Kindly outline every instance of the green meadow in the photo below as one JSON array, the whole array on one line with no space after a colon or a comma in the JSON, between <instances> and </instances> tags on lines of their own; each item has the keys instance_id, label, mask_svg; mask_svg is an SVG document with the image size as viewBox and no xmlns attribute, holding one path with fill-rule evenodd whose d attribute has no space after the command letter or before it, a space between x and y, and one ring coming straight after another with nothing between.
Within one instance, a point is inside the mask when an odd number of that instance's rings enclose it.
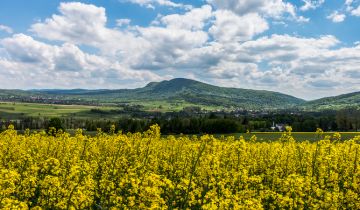
<instances>
[{"instance_id":1,"label":"green meadow","mask_svg":"<svg viewBox=\"0 0 360 210\"><path fill-rule=\"evenodd\" d=\"M56 117L72 117L83 118L104 117L103 115L91 112L91 109L98 109L99 107L94 106L74 105L62 105L44 104L22 103L8 103L2 102L0 105L0 118L9 118L14 119L24 117L49 117L47 118ZM108 112L115 107L105 106L100 109ZM105 116L108 118L110 116Z\"/></svg>"}]
</instances>

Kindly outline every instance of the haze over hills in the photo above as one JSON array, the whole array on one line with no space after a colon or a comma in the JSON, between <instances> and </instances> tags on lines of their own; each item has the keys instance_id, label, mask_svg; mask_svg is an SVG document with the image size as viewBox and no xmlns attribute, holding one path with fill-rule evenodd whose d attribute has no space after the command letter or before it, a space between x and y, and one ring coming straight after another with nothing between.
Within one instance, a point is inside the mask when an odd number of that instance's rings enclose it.
<instances>
[{"instance_id":1,"label":"haze over hills","mask_svg":"<svg viewBox=\"0 0 360 210\"><path fill-rule=\"evenodd\" d=\"M308 102L304 100L285 94L270 91L220 87L189 79L179 78L167 81L157 82L152 82L144 87L135 89L122 89L114 90L104 89L92 90L80 89L66 90L54 89L32 90L25 91L23 90L0 90L0 99L14 101L30 101L35 98L39 104L43 98L47 102L55 99L57 103L66 102L70 104L74 102L79 103L123 103L142 104L146 103L151 104L180 104L180 106L199 106L204 107L255 109L282 109L291 108L314 109L321 109L332 108L337 109L346 106L360 105L360 92L342 95L341 96L325 98Z\"/></svg>"}]
</instances>

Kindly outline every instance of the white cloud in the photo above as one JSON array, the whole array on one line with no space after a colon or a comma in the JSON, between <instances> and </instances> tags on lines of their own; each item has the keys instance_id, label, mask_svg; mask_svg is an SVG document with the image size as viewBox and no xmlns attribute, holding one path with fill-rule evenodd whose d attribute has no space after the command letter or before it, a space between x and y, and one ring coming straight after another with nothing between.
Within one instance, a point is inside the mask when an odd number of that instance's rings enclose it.
<instances>
[{"instance_id":1,"label":"white cloud","mask_svg":"<svg viewBox=\"0 0 360 210\"><path fill-rule=\"evenodd\" d=\"M309 38L295 37L287 35L274 35L270 37L263 37L256 40L246 42L239 45L232 53L237 54L246 54L253 59L246 62L238 61L236 57L229 56L225 59L230 60L237 65L241 66L241 63L246 66L252 63L257 65L257 70L248 71L246 77L234 75L234 78L227 78L234 73L226 73L227 69L234 72L233 68L224 66L222 75L226 75L223 80L230 80L239 84L248 83L249 87L260 89L266 87L272 90L278 90L283 87L283 92L305 98L315 98L329 94L329 90L339 93L352 92L357 90L353 87L360 87L360 82L354 76L354 72L359 71L360 47L346 48L334 49L340 43L334 36L325 36L317 38ZM271 75L282 75L277 79L272 77ZM277 81L277 84L273 86L269 83ZM267 63L267 67L258 67ZM216 78L221 80L221 77Z\"/></svg>"},{"instance_id":2,"label":"white cloud","mask_svg":"<svg viewBox=\"0 0 360 210\"><path fill-rule=\"evenodd\" d=\"M131 20L129 19L117 19L116 21L116 25L119 27L126 26L130 24L131 22Z\"/></svg>"},{"instance_id":3,"label":"white cloud","mask_svg":"<svg viewBox=\"0 0 360 210\"><path fill-rule=\"evenodd\" d=\"M128 2L140 5L141 6L146 7L151 9L155 9L156 4L157 5L169 7L180 8L188 9L192 9L192 6L190 5L185 5L180 3L176 3L172 1L168 0L119 0L122 2Z\"/></svg>"},{"instance_id":4,"label":"white cloud","mask_svg":"<svg viewBox=\"0 0 360 210\"><path fill-rule=\"evenodd\" d=\"M251 13L257 13L262 15L266 17L272 17L270 18L280 19L284 17L284 15L289 15L293 18L297 20L299 18L296 14L296 10L295 6L288 2L281 0L240 0L242 1L236 0L208 0L206 1L215 6L218 9L230 10L237 14L241 16Z\"/></svg>"},{"instance_id":5,"label":"white cloud","mask_svg":"<svg viewBox=\"0 0 360 210\"><path fill-rule=\"evenodd\" d=\"M305 18L304 16L300 16L298 17L297 17L296 21L300 23L305 23L310 22L310 18Z\"/></svg>"},{"instance_id":6,"label":"white cloud","mask_svg":"<svg viewBox=\"0 0 360 210\"><path fill-rule=\"evenodd\" d=\"M349 0L345 0L346 13L347 12L350 14L348 15L356 16L360 16L360 6L354 6L354 3L359 1Z\"/></svg>"},{"instance_id":7,"label":"white cloud","mask_svg":"<svg viewBox=\"0 0 360 210\"><path fill-rule=\"evenodd\" d=\"M200 8L195 8L191 10L183 15L177 14L173 14L161 17L160 22L165 25L169 28L181 29L190 30L200 30L204 28L205 23L208 19L212 17L212 10L211 6L207 5L205 5Z\"/></svg>"},{"instance_id":8,"label":"white cloud","mask_svg":"<svg viewBox=\"0 0 360 210\"><path fill-rule=\"evenodd\" d=\"M254 36L263 32L269 29L269 27L265 19L260 16L256 13L251 13L241 16L239 16L232 12L228 10L219 10L214 12L215 18L214 25L209 29L209 33L218 41L223 42L236 42L248 40Z\"/></svg>"},{"instance_id":9,"label":"white cloud","mask_svg":"<svg viewBox=\"0 0 360 210\"><path fill-rule=\"evenodd\" d=\"M354 16L360 16L360 6L357 7L357 8L351 11L351 14Z\"/></svg>"},{"instance_id":10,"label":"white cloud","mask_svg":"<svg viewBox=\"0 0 360 210\"><path fill-rule=\"evenodd\" d=\"M343 22L345 20L346 16L345 14L342 14L337 11L334 11L333 13L326 17L328 18L326 19L330 19L332 22L337 23Z\"/></svg>"},{"instance_id":11,"label":"white cloud","mask_svg":"<svg viewBox=\"0 0 360 210\"><path fill-rule=\"evenodd\" d=\"M136 27L136 31L140 37L146 41L149 44L141 50L142 54L135 59L132 59L131 66L137 69L152 69L154 70L175 68L188 53L193 50L204 47L207 43L209 39L208 33L204 29L205 25L210 24L209 20L213 17L212 9L209 5L205 5L200 8L195 8L183 14L174 14L158 17L154 24L148 27Z\"/></svg>"},{"instance_id":12,"label":"white cloud","mask_svg":"<svg viewBox=\"0 0 360 210\"><path fill-rule=\"evenodd\" d=\"M50 67L50 62L53 56L52 51L54 48L51 46L40 42L36 42L32 37L21 34L16 34L9 38L2 39L0 43L11 57L14 61L18 62L27 63L40 63L46 67Z\"/></svg>"},{"instance_id":13,"label":"white cloud","mask_svg":"<svg viewBox=\"0 0 360 210\"><path fill-rule=\"evenodd\" d=\"M269 30L268 21L280 21L287 22L286 16L301 18L296 15L294 7L283 1L274 0L266 1L235 1L226 0L222 1L212 0L213 8L208 5L174 14L158 16L152 25L146 26L131 25L131 20L121 18L117 22L119 27L111 28L107 27L107 16L104 8L81 3L60 3L59 13L31 26L31 30L37 37L21 34L17 34L0 40L0 79L2 87L13 84L12 88L28 88L37 87L48 88L57 87L112 88L135 87L150 81L157 81L178 76L183 77L189 75L194 78L226 86L280 91L305 98L325 96L336 93L352 92L359 86L360 45L341 48L340 42L336 37L329 35L314 37L303 37L285 34L264 36L263 33ZM89 45L95 51L85 51ZM264 8L274 9L269 11Z\"/></svg>"},{"instance_id":14,"label":"white cloud","mask_svg":"<svg viewBox=\"0 0 360 210\"><path fill-rule=\"evenodd\" d=\"M61 46L53 45L49 45L35 40L31 37L23 34L15 34L14 36L1 40L0 45L5 49L9 56L9 60L24 65L33 65L44 68L47 71L70 71L79 72L85 70L90 70L88 71L96 70L103 66L107 65L106 60L98 56L89 54L83 52L76 46L69 43L65 43Z\"/></svg>"},{"instance_id":15,"label":"white cloud","mask_svg":"<svg viewBox=\"0 0 360 210\"><path fill-rule=\"evenodd\" d=\"M352 5L354 1L355 0L345 0L345 4L346 8L347 11L351 11L353 9Z\"/></svg>"},{"instance_id":16,"label":"white cloud","mask_svg":"<svg viewBox=\"0 0 360 210\"><path fill-rule=\"evenodd\" d=\"M92 45L105 41L111 35L112 31L108 30L105 26L107 19L105 12L105 8L99 7L92 5L85 4L77 2L73 2L71 3L61 3L59 7L60 15L54 15L43 22L37 23L31 26L31 30L41 37L53 40L56 40L72 42L79 44L82 44L86 43Z\"/></svg>"},{"instance_id":17,"label":"white cloud","mask_svg":"<svg viewBox=\"0 0 360 210\"><path fill-rule=\"evenodd\" d=\"M325 2L325 0L302 0L304 3L304 5L300 7L300 10L304 11L313 10L317 8L322 6Z\"/></svg>"},{"instance_id":18,"label":"white cloud","mask_svg":"<svg viewBox=\"0 0 360 210\"><path fill-rule=\"evenodd\" d=\"M212 15L211 7L206 5L200 8L196 8L182 15L170 15L161 17L160 21L162 25L146 27L130 26L122 30L116 29L111 29L106 27L106 18L105 9L100 7L79 3L62 3L59 8L61 15L55 15L43 22L37 23L32 26L32 30L40 37L51 40L55 40L67 42L79 45L88 45L100 49L102 55L107 57L114 61L118 61L127 66L132 66L138 69L163 67L167 65L171 66L174 59L187 50L202 46L208 39L207 33L201 30L204 27L205 23Z\"/></svg>"},{"instance_id":19,"label":"white cloud","mask_svg":"<svg viewBox=\"0 0 360 210\"><path fill-rule=\"evenodd\" d=\"M138 52L146 46L143 40L138 38L130 32L107 28L106 25L107 19L104 8L82 3L73 2L71 3L61 3L59 9L61 15L54 15L43 22L37 23L31 26L31 30L38 36L50 40L54 40L67 42L75 44L91 46L99 49L105 55L117 55L123 59L126 59L130 56L137 56L132 52Z\"/></svg>"},{"instance_id":20,"label":"white cloud","mask_svg":"<svg viewBox=\"0 0 360 210\"><path fill-rule=\"evenodd\" d=\"M203 46L208 40L208 36L206 32L202 31L192 31L180 29L172 29L157 27L148 27L146 28L139 28L138 30L142 37L150 43L150 46L144 49L142 56L139 56L138 59L134 59L132 66L137 69L151 69L156 70L160 69L169 68L176 64L176 60L184 54L188 52L193 49Z\"/></svg>"},{"instance_id":21,"label":"white cloud","mask_svg":"<svg viewBox=\"0 0 360 210\"><path fill-rule=\"evenodd\" d=\"M352 4L354 0L345 0L345 5L352 5Z\"/></svg>"},{"instance_id":22,"label":"white cloud","mask_svg":"<svg viewBox=\"0 0 360 210\"><path fill-rule=\"evenodd\" d=\"M12 34L13 33L13 29L10 27L5 25L1 25L0 23L0 31L5 31L7 33Z\"/></svg>"},{"instance_id":23,"label":"white cloud","mask_svg":"<svg viewBox=\"0 0 360 210\"><path fill-rule=\"evenodd\" d=\"M149 71L139 71L131 69L125 65L123 65L118 62L113 62L103 57L85 53L73 44L65 43L62 46L46 44L35 40L31 37L23 34L15 34L14 36L1 40L0 45L6 51L8 58L0 57L0 66L15 75L14 79L21 79L23 84L29 84L25 79L35 80L34 84L29 86L33 87L39 85L50 87L54 87L53 84L72 87L80 87L84 84L84 87L109 86L119 86L118 81L121 80L146 81L160 80L169 77L167 76L161 77ZM54 76L56 79L49 79ZM81 80L81 85L78 84Z\"/></svg>"}]
</instances>

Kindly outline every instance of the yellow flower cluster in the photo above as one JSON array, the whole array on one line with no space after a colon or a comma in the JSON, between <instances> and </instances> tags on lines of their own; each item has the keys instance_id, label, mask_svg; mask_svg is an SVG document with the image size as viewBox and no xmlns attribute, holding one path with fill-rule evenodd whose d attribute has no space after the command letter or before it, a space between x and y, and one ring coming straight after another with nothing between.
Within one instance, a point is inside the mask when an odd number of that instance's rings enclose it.
<instances>
[{"instance_id":1,"label":"yellow flower cluster","mask_svg":"<svg viewBox=\"0 0 360 210\"><path fill-rule=\"evenodd\" d=\"M108 135L99 131L97 135L92 137L83 135L79 129L74 136L60 132L54 135L49 135L44 132L19 134L12 127L0 134L0 208L5 209L285 209L360 209L360 137L344 142L338 141L339 135L316 142L296 142L289 127L278 142L257 142L255 136L248 142L243 138L225 137L218 139L212 136L206 135L201 137L173 136L161 138L159 126L152 126L150 130L144 133L127 134L115 133L113 127Z\"/></svg>"}]
</instances>

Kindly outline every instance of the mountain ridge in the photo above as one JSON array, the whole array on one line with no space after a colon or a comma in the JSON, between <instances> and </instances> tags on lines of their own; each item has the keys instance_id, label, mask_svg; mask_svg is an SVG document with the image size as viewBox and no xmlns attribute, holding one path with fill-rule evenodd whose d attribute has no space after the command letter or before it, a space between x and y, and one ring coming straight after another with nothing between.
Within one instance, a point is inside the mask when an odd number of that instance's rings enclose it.
<instances>
[{"instance_id":1,"label":"mountain ridge","mask_svg":"<svg viewBox=\"0 0 360 210\"><path fill-rule=\"evenodd\" d=\"M84 101L89 101L101 103L146 103L164 102L172 104L181 102L190 105L196 105L210 107L215 107L251 109L285 109L289 108L312 109L322 109L343 107L343 105L360 105L360 92L349 93L338 96L322 98L317 100L309 101L285 94L272 91L225 87L221 87L190 79L182 78L177 78L158 82L151 82L143 87L132 89L93 89L95 90L76 88L78 89L45 89L23 90L0 90L0 100L13 97L26 98L36 97L41 98L56 98L57 100Z\"/></svg>"},{"instance_id":2,"label":"mountain ridge","mask_svg":"<svg viewBox=\"0 0 360 210\"><path fill-rule=\"evenodd\" d=\"M302 108L312 110L314 110L335 109L336 110L348 107L356 107L360 108L360 91L355 91L357 92L348 93L335 96L327 97L322 98L306 102L305 104L301 106Z\"/></svg>"}]
</instances>

